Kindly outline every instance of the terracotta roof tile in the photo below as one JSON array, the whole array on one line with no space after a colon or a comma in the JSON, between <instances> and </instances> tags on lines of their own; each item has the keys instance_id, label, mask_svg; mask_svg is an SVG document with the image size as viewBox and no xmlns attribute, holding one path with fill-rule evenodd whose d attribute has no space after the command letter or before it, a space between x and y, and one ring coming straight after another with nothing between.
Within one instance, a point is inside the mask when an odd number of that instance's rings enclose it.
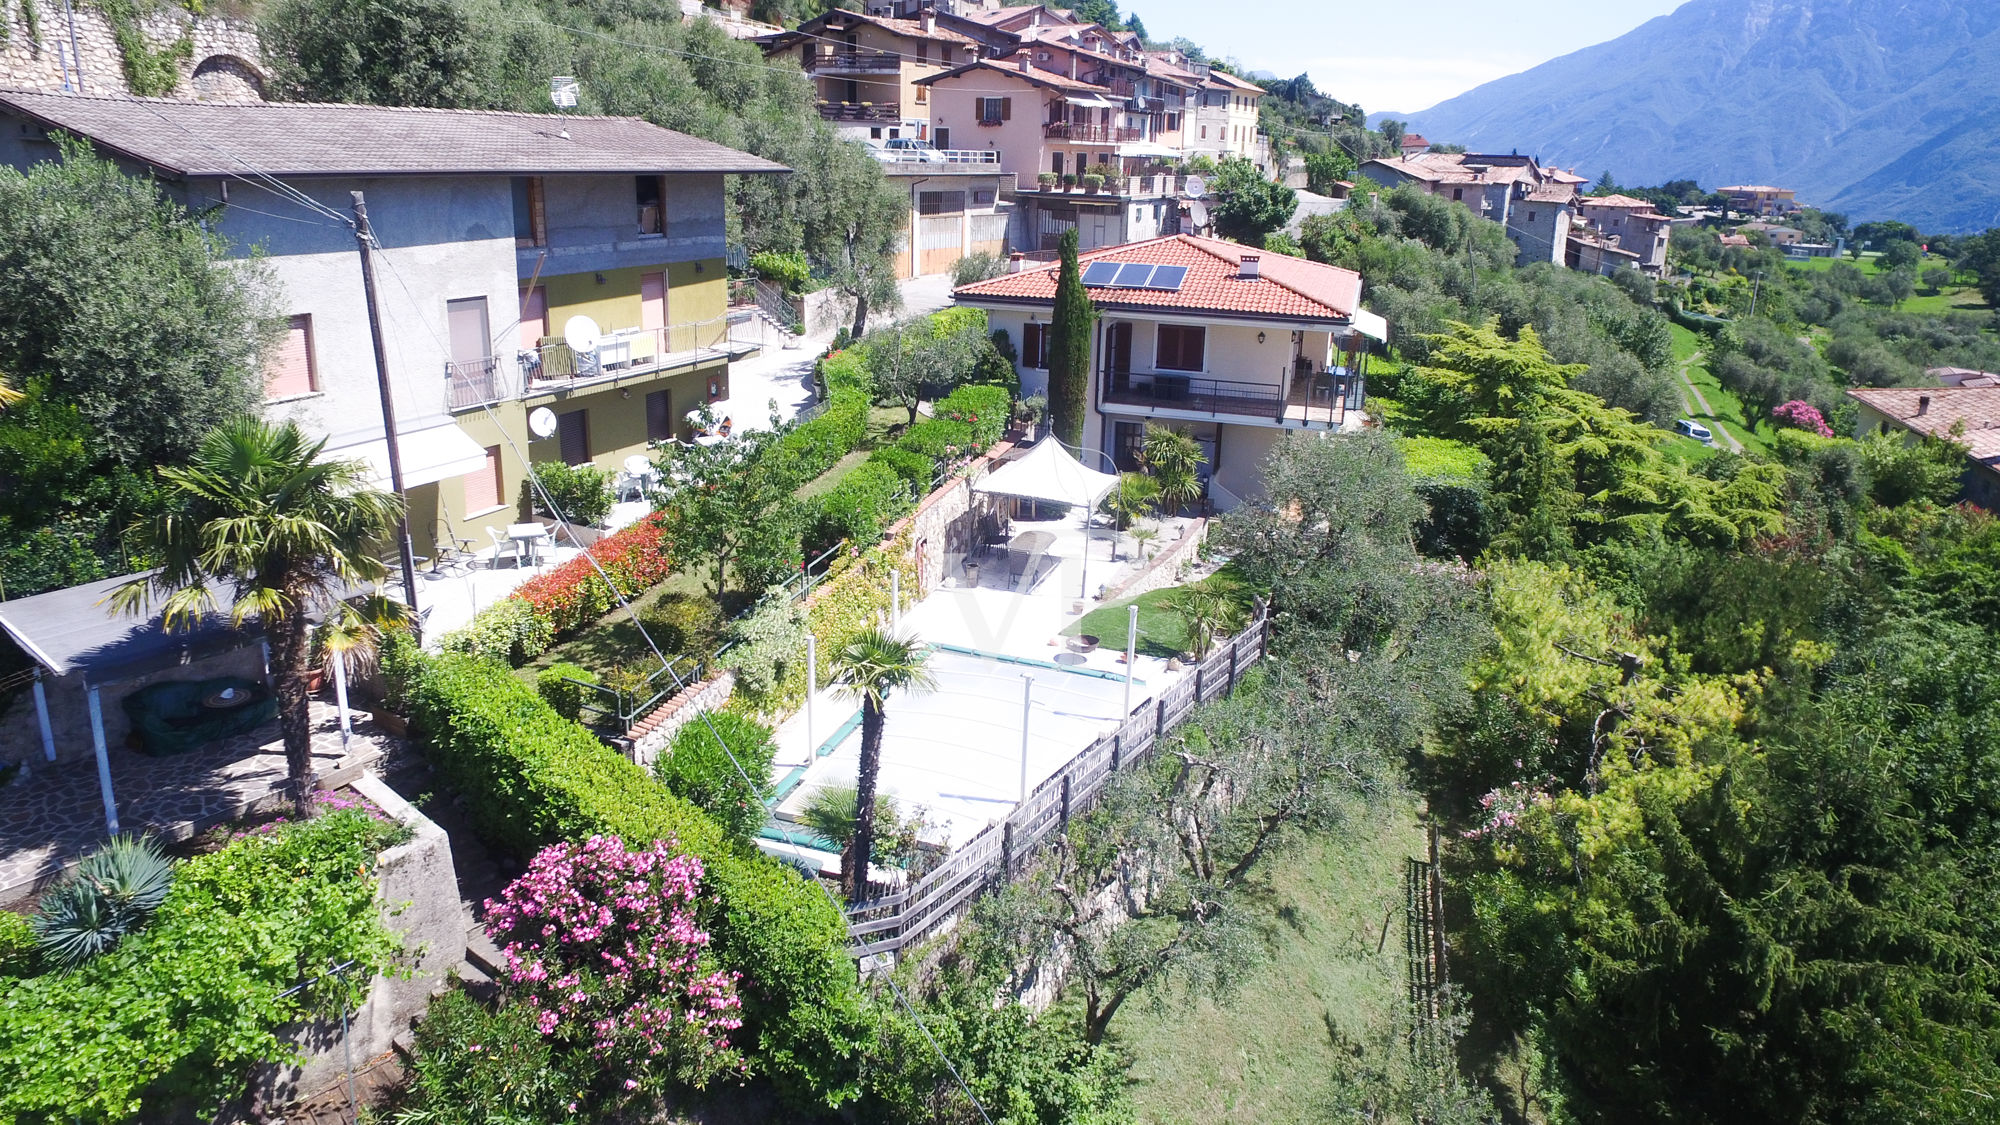
<instances>
[{"instance_id":1,"label":"terracotta roof tile","mask_svg":"<svg viewBox=\"0 0 2000 1125\"><path fill-rule=\"evenodd\" d=\"M1092 298L1103 307L1154 309L1323 320L1346 320L1360 307L1361 277L1352 271L1224 241L1184 234L1085 252L1079 259L1084 266L1098 260L1187 266L1189 271L1180 290L1094 289ZM1051 262L956 289L957 299L1053 302L1060 265ZM1247 280L1237 276L1245 253L1258 254L1261 277Z\"/></svg>"},{"instance_id":2,"label":"terracotta roof tile","mask_svg":"<svg viewBox=\"0 0 2000 1125\"><path fill-rule=\"evenodd\" d=\"M0 106L82 137L171 175L240 175L247 159L272 175L532 174L592 171L611 173L752 173L789 171L781 165L634 118L306 103L216 103L0 90Z\"/></svg>"},{"instance_id":3,"label":"terracotta roof tile","mask_svg":"<svg viewBox=\"0 0 2000 1125\"><path fill-rule=\"evenodd\" d=\"M1587 196L1579 201L1585 207L1591 206L1624 209L1649 210L1653 205L1650 201L1619 194L1602 196Z\"/></svg>"},{"instance_id":4,"label":"terracotta roof tile","mask_svg":"<svg viewBox=\"0 0 2000 1125\"><path fill-rule=\"evenodd\" d=\"M990 72L1008 76L1033 84L1049 88L1082 92L1107 93L1106 88L1070 78L1066 75L1035 67L1023 72L1013 56L1004 61L981 60L947 71L915 80L915 84L928 85L939 83L973 72Z\"/></svg>"},{"instance_id":5,"label":"terracotta roof tile","mask_svg":"<svg viewBox=\"0 0 2000 1125\"><path fill-rule=\"evenodd\" d=\"M2000 387L1954 387L1950 388L1867 388L1848 391L1849 396L1868 406L1900 426L1915 433L1954 441L1966 448L1970 457L1988 466L2000 459ZM1953 430L1962 423L1963 431L1954 435Z\"/></svg>"}]
</instances>

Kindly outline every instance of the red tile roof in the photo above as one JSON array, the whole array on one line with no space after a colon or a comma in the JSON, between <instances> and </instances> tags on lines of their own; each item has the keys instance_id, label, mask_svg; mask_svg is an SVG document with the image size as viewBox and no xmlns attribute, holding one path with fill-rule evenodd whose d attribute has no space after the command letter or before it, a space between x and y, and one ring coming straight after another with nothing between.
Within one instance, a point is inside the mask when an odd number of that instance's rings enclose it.
<instances>
[{"instance_id":1,"label":"red tile roof","mask_svg":"<svg viewBox=\"0 0 2000 1125\"><path fill-rule=\"evenodd\" d=\"M1648 210L1654 205L1649 201L1620 194L1601 196L1588 196L1579 201L1584 205L1614 208Z\"/></svg>"},{"instance_id":2,"label":"red tile roof","mask_svg":"<svg viewBox=\"0 0 2000 1125\"><path fill-rule=\"evenodd\" d=\"M1079 262L1109 261L1186 266L1189 271L1181 288L1174 292L1133 289L1095 289L1091 295L1099 306L1320 320L1346 320L1360 307L1361 277L1356 272L1273 252L1254 250L1240 244L1188 235L1177 235L1085 252ZM954 294L960 301L1053 302L1060 266L1053 262L958 288ZM1238 276L1244 254L1259 255L1260 276L1251 280Z\"/></svg>"},{"instance_id":3,"label":"red tile roof","mask_svg":"<svg viewBox=\"0 0 2000 1125\"><path fill-rule=\"evenodd\" d=\"M2000 388L1988 387L1933 388L1869 388L1849 390L1848 395L1913 433L1955 441L1975 460L1991 465L2000 455Z\"/></svg>"}]
</instances>

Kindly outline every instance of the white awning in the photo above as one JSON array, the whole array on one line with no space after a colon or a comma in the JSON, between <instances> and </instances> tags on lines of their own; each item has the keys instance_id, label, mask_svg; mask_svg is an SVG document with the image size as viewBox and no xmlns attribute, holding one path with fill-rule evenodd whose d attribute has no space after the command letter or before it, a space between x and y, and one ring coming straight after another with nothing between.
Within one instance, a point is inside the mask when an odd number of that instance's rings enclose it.
<instances>
[{"instance_id":1,"label":"white awning","mask_svg":"<svg viewBox=\"0 0 2000 1125\"><path fill-rule=\"evenodd\" d=\"M1181 150L1148 141L1123 144L1119 146L1119 155L1126 156L1162 158L1179 158L1182 154Z\"/></svg>"},{"instance_id":2,"label":"white awning","mask_svg":"<svg viewBox=\"0 0 2000 1125\"><path fill-rule=\"evenodd\" d=\"M1118 484L1117 475L1086 468L1064 449L1059 441L1046 437L1019 459L1006 463L972 486L974 492L1011 496L1072 505L1084 504L1093 506Z\"/></svg>"},{"instance_id":3,"label":"white awning","mask_svg":"<svg viewBox=\"0 0 2000 1125\"><path fill-rule=\"evenodd\" d=\"M1352 314L1351 321L1354 328L1363 334L1385 343L1389 341L1389 328L1384 318L1365 310L1357 310Z\"/></svg>"},{"instance_id":4,"label":"white awning","mask_svg":"<svg viewBox=\"0 0 2000 1125\"><path fill-rule=\"evenodd\" d=\"M1070 94L1065 96L1065 101L1072 106L1109 109L1118 108L1118 103L1097 95Z\"/></svg>"},{"instance_id":5,"label":"white awning","mask_svg":"<svg viewBox=\"0 0 2000 1125\"><path fill-rule=\"evenodd\" d=\"M482 470L486 464L486 449L452 422L445 422L399 433L398 448L405 488L433 483ZM378 438L323 451L322 459L366 460L374 471L372 484L387 489L391 484L387 442Z\"/></svg>"}]
</instances>

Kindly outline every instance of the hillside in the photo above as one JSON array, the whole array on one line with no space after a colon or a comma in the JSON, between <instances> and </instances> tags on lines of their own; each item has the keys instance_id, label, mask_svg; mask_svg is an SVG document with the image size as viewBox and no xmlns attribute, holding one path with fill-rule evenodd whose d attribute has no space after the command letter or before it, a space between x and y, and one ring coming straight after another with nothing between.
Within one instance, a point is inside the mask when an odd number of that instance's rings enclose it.
<instances>
[{"instance_id":1,"label":"hillside","mask_svg":"<svg viewBox=\"0 0 2000 1125\"><path fill-rule=\"evenodd\" d=\"M1477 150L1520 151L1592 175L1608 170L1628 184L1692 177L1707 185L1768 182L1795 188L1804 202L1847 212L1855 221L1894 217L1928 230L1965 231L2000 225L2000 91L1988 79L2000 70L2000 5L1987 0L1695 0L1614 40L1565 56L1411 115L1410 130Z\"/></svg>"}]
</instances>

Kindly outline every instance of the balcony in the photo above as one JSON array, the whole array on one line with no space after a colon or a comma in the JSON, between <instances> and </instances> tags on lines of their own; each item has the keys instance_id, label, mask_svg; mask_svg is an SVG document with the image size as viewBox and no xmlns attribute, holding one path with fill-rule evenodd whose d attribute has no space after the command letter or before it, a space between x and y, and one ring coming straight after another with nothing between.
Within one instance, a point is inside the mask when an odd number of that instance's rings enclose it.
<instances>
[{"instance_id":1,"label":"balcony","mask_svg":"<svg viewBox=\"0 0 2000 1125\"><path fill-rule=\"evenodd\" d=\"M1164 113L1168 111L1167 99L1160 97L1136 95L1127 98L1127 107L1130 112L1141 113Z\"/></svg>"},{"instance_id":2,"label":"balcony","mask_svg":"<svg viewBox=\"0 0 2000 1125\"><path fill-rule=\"evenodd\" d=\"M820 101L818 107L822 118L831 122L865 122L878 121L897 122L902 120L900 103Z\"/></svg>"},{"instance_id":3,"label":"balcony","mask_svg":"<svg viewBox=\"0 0 2000 1125\"><path fill-rule=\"evenodd\" d=\"M545 341L537 349L520 351L517 359L525 376L522 394L533 395L597 380L666 372L693 367L728 355L728 327L725 318L709 324L648 329L634 328L605 331L595 349L579 352L560 340Z\"/></svg>"},{"instance_id":4,"label":"balcony","mask_svg":"<svg viewBox=\"0 0 2000 1125\"><path fill-rule=\"evenodd\" d=\"M1288 395L1279 384L1226 380L1168 372L1106 371L1101 405L1127 407L1148 411L1174 412L1175 416L1203 415L1298 428L1342 428L1351 413L1359 413L1365 400L1364 380L1341 367L1295 375Z\"/></svg>"},{"instance_id":5,"label":"balcony","mask_svg":"<svg viewBox=\"0 0 2000 1125\"><path fill-rule=\"evenodd\" d=\"M1099 124L1060 121L1044 123L1044 138L1081 143L1111 144L1135 142L1143 139L1143 130L1136 128L1113 126Z\"/></svg>"},{"instance_id":6,"label":"balcony","mask_svg":"<svg viewBox=\"0 0 2000 1125\"><path fill-rule=\"evenodd\" d=\"M836 51L807 55L805 65L807 72L818 75L900 74L902 59L894 53L877 51Z\"/></svg>"},{"instance_id":7,"label":"balcony","mask_svg":"<svg viewBox=\"0 0 2000 1125\"><path fill-rule=\"evenodd\" d=\"M921 164L988 165L997 169L999 162L998 150L892 149L883 148L871 150L878 162L885 164Z\"/></svg>"},{"instance_id":8,"label":"balcony","mask_svg":"<svg viewBox=\"0 0 2000 1125\"><path fill-rule=\"evenodd\" d=\"M505 384L498 357L488 357L482 359L448 362L446 368L448 408L455 411L477 407L499 401L507 397Z\"/></svg>"}]
</instances>

